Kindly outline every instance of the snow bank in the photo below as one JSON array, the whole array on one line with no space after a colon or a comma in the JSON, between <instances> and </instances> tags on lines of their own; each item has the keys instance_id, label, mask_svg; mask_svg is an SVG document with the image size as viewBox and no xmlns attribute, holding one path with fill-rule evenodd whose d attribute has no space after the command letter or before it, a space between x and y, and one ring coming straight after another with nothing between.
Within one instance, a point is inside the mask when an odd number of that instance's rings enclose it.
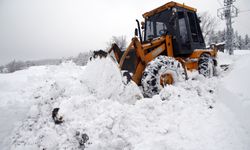
<instances>
[{"instance_id":1,"label":"snow bank","mask_svg":"<svg viewBox=\"0 0 250 150\"><path fill-rule=\"evenodd\" d=\"M33 96L34 89L38 88L41 84L43 82L39 79L39 76L42 76L46 74L46 68L47 67L44 66L40 67L32 67L26 70L18 71L14 73L6 74L0 74L0 145L1 149L9 149L8 146L9 146L11 142L8 138L15 127L17 125L23 120L25 119L30 106L34 103L32 94Z\"/></svg>"},{"instance_id":2,"label":"snow bank","mask_svg":"<svg viewBox=\"0 0 250 150\"><path fill-rule=\"evenodd\" d=\"M207 79L195 72L189 74L189 80L184 82L179 83L174 86L167 86L157 95L152 98L147 98L139 100L141 95L137 88L132 83L125 86L125 82L115 63L109 59L98 59L93 62L89 62L86 67L80 67L70 63L66 63L59 66L51 66L43 68L37 68L37 73L27 70L23 72L25 76L35 77L27 94L28 99L24 102L31 103L26 119L16 127L11 137L11 149L75 149L98 150L115 150L119 149L150 150L154 149L159 150L195 150L219 150L223 149L232 150L238 149L243 150L248 150L250 147L249 143L250 137L246 126L242 126L241 121L236 113L230 106L232 101L227 101L232 90L236 91L233 95L238 99L239 95L243 94L245 98L249 99L249 95L244 92L239 93L234 88L241 88L240 84L231 89L225 83L223 79L230 78L233 85L237 78L233 71L238 69L237 62L228 72L225 78L222 76ZM63 117L64 122L61 124L55 124L52 118L52 110L60 107L58 115ZM89 140L83 145L80 144L82 140L81 135L88 134ZM4 79L9 80L17 76L8 74ZM16 87L16 91L20 91L25 82ZM6 86L5 92L0 93L3 95L12 90ZM232 60L232 66L239 59L227 57ZM243 87L248 88L244 83ZM22 93L18 93L21 98ZM242 108L238 104L237 108ZM247 57L243 61L247 61Z\"/></svg>"},{"instance_id":3,"label":"snow bank","mask_svg":"<svg viewBox=\"0 0 250 150\"><path fill-rule=\"evenodd\" d=\"M0 94L1 100L0 107L4 107L8 105L13 105L17 103L24 103L30 100L29 99L30 92L34 92L29 90L42 83L37 78L38 76L42 76L47 73L46 72L46 67L42 66L43 67L30 67L29 69L15 72L16 73L4 74L0 74Z\"/></svg>"},{"instance_id":4,"label":"snow bank","mask_svg":"<svg viewBox=\"0 0 250 150\"><path fill-rule=\"evenodd\" d=\"M30 88L29 99L33 104L29 111L27 120L22 123L16 130L12 141L14 144L12 149L33 149L44 148L53 149L57 147L64 147L67 149L73 147L78 147L79 143L76 141L75 134L76 131L83 131L78 129L83 125L83 122L90 122L93 118L97 118L101 112L105 112L106 109L104 104L106 103L107 107L113 107L112 103L116 103L122 107L124 103L128 104L133 104L142 97L140 90L134 83L129 83L125 86L124 81L119 70L114 62L109 58L107 59L98 59L94 62L90 62L86 67L82 68L77 66L70 62L57 66L52 66L46 67L45 71L36 79L40 82L30 82L33 84L39 84L39 87L33 86ZM63 132L61 126L55 125L51 115L52 110L57 107L61 108L59 112L64 118L66 125L71 128L66 127ZM25 83L18 85L17 91L21 90L21 86L24 86ZM6 77L12 78L9 73ZM86 118L92 111L93 116L91 115ZM30 76L34 78L34 73ZM60 132L64 133L63 137ZM68 138L72 139L70 142ZM58 131L55 130L59 127Z\"/></svg>"},{"instance_id":5,"label":"snow bank","mask_svg":"<svg viewBox=\"0 0 250 150\"><path fill-rule=\"evenodd\" d=\"M234 50L234 54L237 55L243 55L250 54L250 50Z\"/></svg>"},{"instance_id":6,"label":"snow bank","mask_svg":"<svg viewBox=\"0 0 250 150\"><path fill-rule=\"evenodd\" d=\"M245 55L249 55L250 54L250 50L234 50L234 55L230 55L226 53L220 52L218 52L218 64L221 65L226 65L224 64L228 65L232 64L243 56Z\"/></svg>"},{"instance_id":7,"label":"snow bank","mask_svg":"<svg viewBox=\"0 0 250 150\"><path fill-rule=\"evenodd\" d=\"M245 53L244 55L236 56L237 60L235 63L231 65L231 70L229 74L224 78L223 78L222 82L219 87L218 98L219 99L221 103L226 104L227 107L235 114L237 118L242 124L250 136L250 119L247 114L250 114L250 95L249 91L250 87L250 77L249 79L250 69L249 65L250 63L250 53Z\"/></svg>"},{"instance_id":8,"label":"snow bank","mask_svg":"<svg viewBox=\"0 0 250 150\"><path fill-rule=\"evenodd\" d=\"M249 88L250 90L250 77L249 79L250 71L250 66L249 68L250 60L250 54L247 55L243 56L242 56L239 58L237 62L236 62L232 65L233 69L228 76L223 79L225 87L232 92L246 97L250 97Z\"/></svg>"}]
</instances>

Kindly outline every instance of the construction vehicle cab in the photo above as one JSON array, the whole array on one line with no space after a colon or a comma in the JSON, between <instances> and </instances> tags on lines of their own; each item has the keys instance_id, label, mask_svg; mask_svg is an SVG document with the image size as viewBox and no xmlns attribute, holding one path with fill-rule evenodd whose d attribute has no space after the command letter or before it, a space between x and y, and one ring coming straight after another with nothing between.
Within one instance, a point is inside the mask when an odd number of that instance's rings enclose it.
<instances>
[{"instance_id":1,"label":"construction vehicle cab","mask_svg":"<svg viewBox=\"0 0 250 150\"><path fill-rule=\"evenodd\" d=\"M120 51L119 46L114 43L108 52L109 53L114 52L115 59L119 64L120 68L129 72L133 81L137 84L142 86L144 93L144 95L149 97L158 93L162 88L168 84L173 84L182 78L187 79L187 70L198 70L201 75L208 76L213 75L216 64L216 59L217 51L215 47L211 49L205 49L205 43L203 38L201 29L199 24L200 22L196 14L196 9L185 5L174 2L169 2L164 5L143 14L145 20L142 24L142 28L138 20L137 21L138 29L137 27L135 36L125 51Z\"/></svg>"},{"instance_id":2,"label":"construction vehicle cab","mask_svg":"<svg viewBox=\"0 0 250 150\"><path fill-rule=\"evenodd\" d=\"M180 6L176 3L171 2L161 7L144 14L145 21L144 42L145 43L149 42L156 38L166 35L172 35L172 40L174 52L174 56L190 55L195 49L204 49L205 45L201 30L199 24L199 20L196 14L196 9L190 7L186 7L183 5Z\"/></svg>"}]
</instances>

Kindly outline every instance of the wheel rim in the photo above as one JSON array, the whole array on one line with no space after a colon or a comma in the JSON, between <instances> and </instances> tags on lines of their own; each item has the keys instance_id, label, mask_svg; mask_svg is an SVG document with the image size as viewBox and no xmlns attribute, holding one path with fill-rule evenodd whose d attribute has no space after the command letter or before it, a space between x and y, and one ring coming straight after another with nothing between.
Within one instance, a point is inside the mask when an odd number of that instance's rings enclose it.
<instances>
[{"instance_id":1,"label":"wheel rim","mask_svg":"<svg viewBox=\"0 0 250 150\"><path fill-rule=\"evenodd\" d=\"M159 94L162 89L166 86L175 84L177 82L182 80L182 77L184 70L182 67L182 66L179 61L174 59L174 58L161 55L160 55L150 62L148 64L143 73L142 80L141 80L143 92L145 97L151 97L154 95Z\"/></svg>"},{"instance_id":2,"label":"wheel rim","mask_svg":"<svg viewBox=\"0 0 250 150\"><path fill-rule=\"evenodd\" d=\"M160 77L160 82L161 86L170 85L174 83L174 80L172 74L168 73L164 73L166 74L162 74Z\"/></svg>"}]
</instances>

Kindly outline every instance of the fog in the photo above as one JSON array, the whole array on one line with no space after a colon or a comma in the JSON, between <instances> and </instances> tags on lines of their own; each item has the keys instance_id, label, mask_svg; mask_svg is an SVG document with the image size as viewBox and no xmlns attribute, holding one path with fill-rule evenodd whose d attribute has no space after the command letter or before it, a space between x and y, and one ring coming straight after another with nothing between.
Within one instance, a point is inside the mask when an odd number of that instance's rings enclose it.
<instances>
[{"instance_id":1,"label":"fog","mask_svg":"<svg viewBox=\"0 0 250 150\"><path fill-rule=\"evenodd\" d=\"M126 35L128 41L132 38L136 24L135 19L142 19L141 15L145 12L164 4L169 1L157 0L125 0L127 1L121 0L72 0L0 0L0 65L13 60L30 60L48 58L56 58L72 56L76 55L80 52L99 49L104 49L107 47L107 43L112 36ZM213 0L209 1L205 0L177 0L177 1L197 8L199 12L208 11L215 16L217 8L221 7L217 0ZM235 19L235 23L234 25L241 34L250 33L248 29L249 24L249 19L245 19L250 13L242 13L239 18ZM235 4L244 10L249 9L250 5L250 2L246 0L239 1ZM221 28L225 25L222 21Z\"/></svg>"}]
</instances>

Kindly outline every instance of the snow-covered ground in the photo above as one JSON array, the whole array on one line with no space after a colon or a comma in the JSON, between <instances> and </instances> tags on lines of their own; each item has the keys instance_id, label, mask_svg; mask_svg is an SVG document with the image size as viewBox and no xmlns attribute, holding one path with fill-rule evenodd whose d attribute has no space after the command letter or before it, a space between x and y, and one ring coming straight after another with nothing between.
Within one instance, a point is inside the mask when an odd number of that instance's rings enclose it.
<instances>
[{"instance_id":1,"label":"snow-covered ground","mask_svg":"<svg viewBox=\"0 0 250 150\"><path fill-rule=\"evenodd\" d=\"M189 73L190 79L172 86L165 87L160 94L150 98L143 98L139 90L134 84L130 83L126 86L123 85L124 80L120 75L119 69L108 59L88 63L85 67L77 66L70 62L55 66L32 67L28 69L9 74L0 74L0 149L32 149L44 149L48 150L61 149L85 149L80 145L82 133L88 134L89 140L84 144L86 150L128 150L132 149L141 150L234 150L250 150L250 119L248 115L250 111L250 80L248 76L250 72L250 51L236 51L234 57L219 52L219 64L230 64L229 70L219 72L219 76L208 79L201 76L196 72ZM63 117L64 123L56 125L52 118L52 112L54 108L59 108L59 116Z\"/></svg>"}]
</instances>

